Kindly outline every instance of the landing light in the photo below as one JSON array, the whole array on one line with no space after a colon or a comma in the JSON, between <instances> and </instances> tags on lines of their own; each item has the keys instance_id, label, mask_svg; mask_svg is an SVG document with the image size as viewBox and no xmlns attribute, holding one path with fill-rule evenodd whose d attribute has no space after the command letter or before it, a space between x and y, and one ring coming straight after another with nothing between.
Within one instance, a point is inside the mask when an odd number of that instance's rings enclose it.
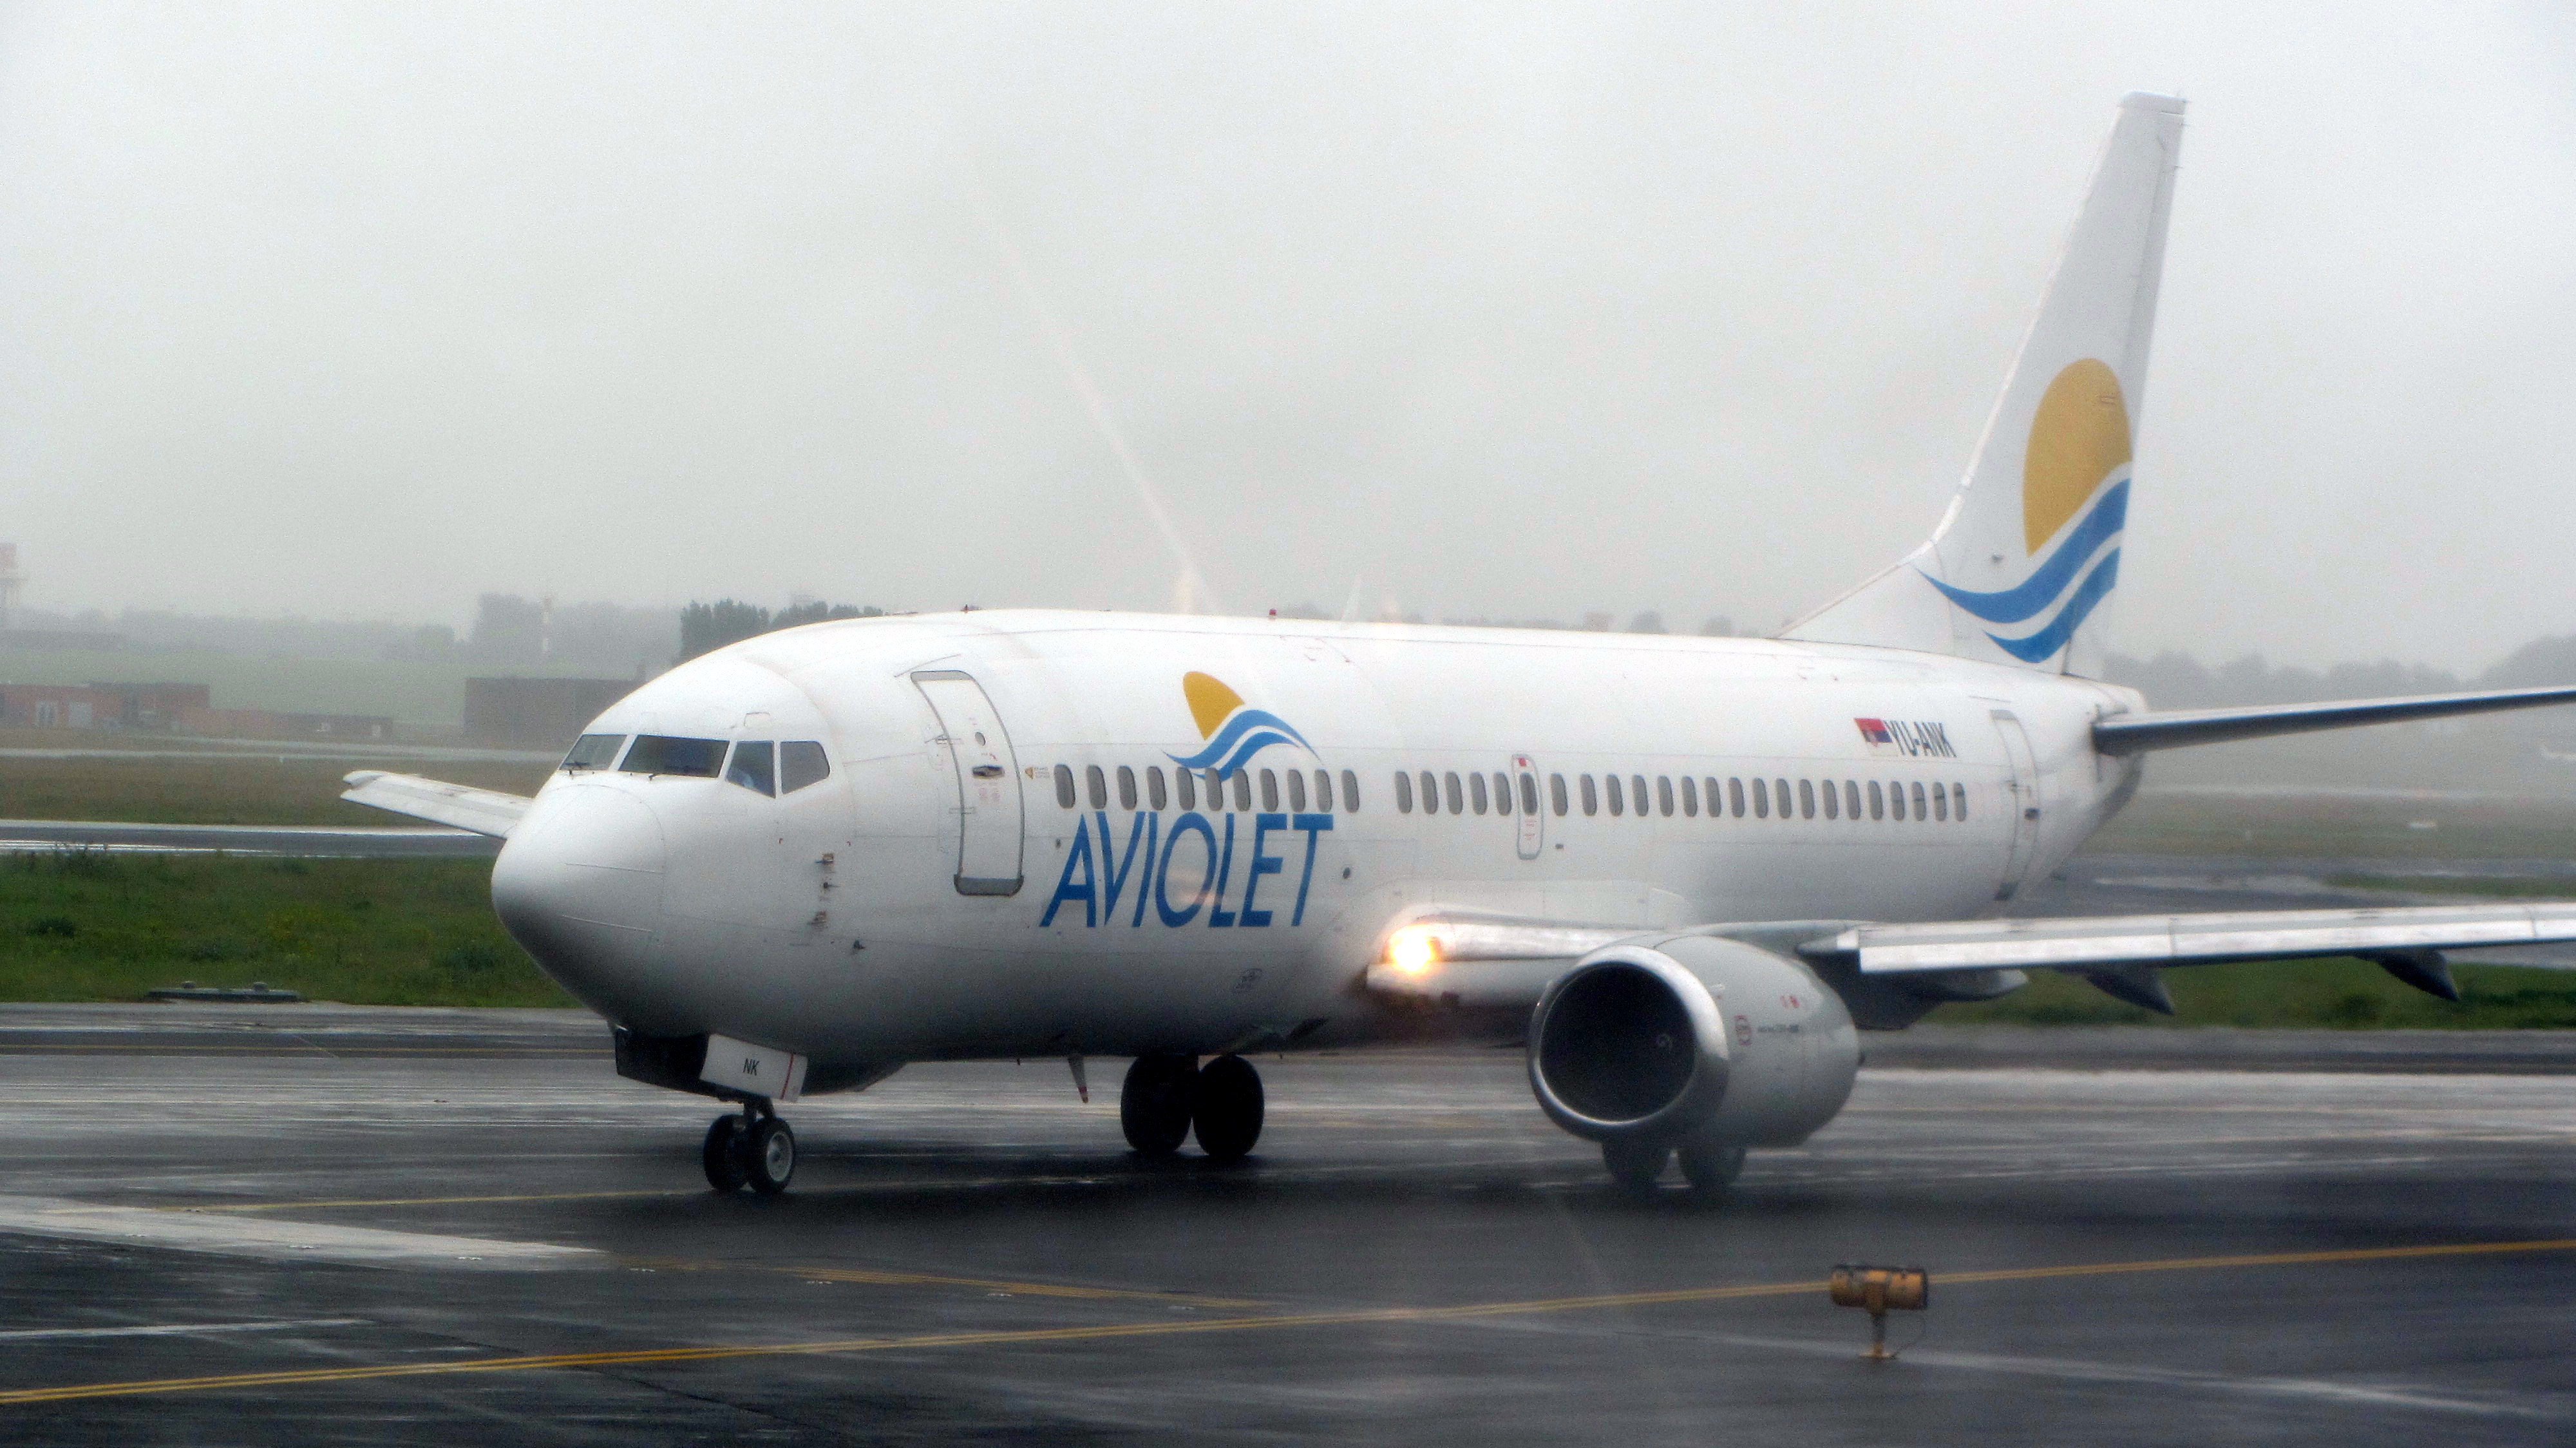
<instances>
[{"instance_id":1,"label":"landing light","mask_svg":"<svg viewBox=\"0 0 2576 1448\"><path fill-rule=\"evenodd\" d=\"M1891 1310L1928 1310L1928 1273L1921 1267L1883 1267L1841 1263L1833 1268L1829 1280L1829 1294L1834 1305L1867 1309L1872 1319L1872 1342L1865 1356L1876 1361L1892 1360L1896 1355L1885 1347L1885 1314Z\"/></svg>"},{"instance_id":2,"label":"landing light","mask_svg":"<svg viewBox=\"0 0 2576 1448\"><path fill-rule=\"evenodd\" d=\"M1408 975L1421 975L1440 961L1440 945L1436 933L1428 926L1413 926L1399 929L1390 937L1387 949L1387 962L1396 969Z\"/></svg>"}]
</instances>

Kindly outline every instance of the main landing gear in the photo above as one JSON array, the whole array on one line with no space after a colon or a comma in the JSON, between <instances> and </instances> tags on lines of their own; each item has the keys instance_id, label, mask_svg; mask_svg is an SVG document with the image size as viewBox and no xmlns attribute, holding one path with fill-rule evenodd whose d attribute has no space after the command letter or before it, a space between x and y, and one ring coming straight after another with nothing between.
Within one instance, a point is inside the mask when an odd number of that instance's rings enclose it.
<instances>
[{"instance_id":1,"label":"main landing gear","mask_svg":"<svg viewBox=\"0 0 2576 1448\"><path fill-rule=\"evenodd\" d=\"M1137 1057L1125 1077L1119 1110L1125 1138L1138 1153L1150 1157L1170 1157L1194 1131L1201 1149L1211 1160L1230 1163L1250 1154L1262 1131L1265 1107L1262 1084L1255 1068L1238 1055L1222 1055L1202 1068L1191 1055L1154 1054Z\"/></svg>"},{"instance_id":2,"label":"main landing gear","mask_svg":"<svg viewBox=\"0 0 2576 1448\"><path fill-rule=\"evenodd\" d=\"M745 1102L741 1113L720 1116L710 1124L702 1150L702 1162L709 1185L718 1192L733 1193L747 1187L766 1197L784 1192L795 1170L796 1149L792 1131L765 1099Z\"/></svg>"},{"instance_id":3,"label":"main landing gear","mask_svg":"<svg viewBox=\"0 0 2576 1448\"><path fill-rule=\"evenodd\" d=\"M1618 1184L1633 1192L1652 1192L1671 1161L1678 1155L1685 1179L1696 1192L1719 1193L1734 1182L1742 1169L1747 1155L1742 1146L1704 1137L1687 1137L1677 1144L1666 1142L1645 1143L1621 1138L1601 1144L1605 1167Z\"/></svg>"}]
</instances>

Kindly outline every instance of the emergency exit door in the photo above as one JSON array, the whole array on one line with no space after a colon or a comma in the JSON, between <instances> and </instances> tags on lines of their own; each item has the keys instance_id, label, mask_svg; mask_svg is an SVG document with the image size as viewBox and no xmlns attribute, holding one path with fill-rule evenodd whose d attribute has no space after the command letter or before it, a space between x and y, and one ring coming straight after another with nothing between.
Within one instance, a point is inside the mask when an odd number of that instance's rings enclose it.
<instances>
[{"instance_id":1,"label":"emergency exit door","mask_svg":"<svg viewBox=\"0 0 2576 1448\"><path fill-rule=\"evenodd\" d=\"M2008 901L2015 894L2036 857L2041 816L2039 774L2025 728L2014 712L1997 708L1990 713L2004 745L2012 776L2005 797L2012 812L2010 843L1995 898Z\"/></svg>"},{"instance_id":2,"label":"emergency exit door","mask_svg":"<svg viewBox=\"0 0 2576 1448\"><path fill-rule=\"evenodd\" d=\"M959 840L955 887L961 895L1010 896L1022 886L1023 802L1017 759L997 713L977 681L964 671L918 671L911 676L929 703L941 727L937 741L952 762L958 795Z\"/></svg>"}]
</instances>

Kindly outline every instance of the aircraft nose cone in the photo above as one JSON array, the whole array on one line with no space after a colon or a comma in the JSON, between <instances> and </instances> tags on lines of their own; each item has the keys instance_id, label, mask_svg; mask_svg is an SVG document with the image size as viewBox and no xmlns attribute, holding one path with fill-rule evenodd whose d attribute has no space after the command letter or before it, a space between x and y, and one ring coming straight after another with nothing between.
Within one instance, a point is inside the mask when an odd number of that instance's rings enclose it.
<instances>
[{"instance_id":1,"label":"aircraft nose cone","mask_svg":"<svg viewBox=\"0 0 2576 1448\"><path fill-rule=\"evenodd\" d=\"M613 1019L627 1019L648 988L661 927L666 848L660 824L649 804L618 788L576 785L545 796L533 807L501 851L492 876L493 904L505 928L564 988Z\"/></svg>"}]
</instances>

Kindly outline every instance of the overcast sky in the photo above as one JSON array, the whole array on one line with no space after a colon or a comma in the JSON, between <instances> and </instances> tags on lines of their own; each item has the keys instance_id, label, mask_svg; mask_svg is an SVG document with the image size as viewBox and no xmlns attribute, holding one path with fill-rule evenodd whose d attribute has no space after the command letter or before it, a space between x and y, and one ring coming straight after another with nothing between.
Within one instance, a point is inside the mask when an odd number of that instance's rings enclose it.
<instances>
[{"instance_id":1,"label":"overcast sky","mask_svg":"<svg viewBox=\"0 0 2576 1448\"><path fill-rule=\"evenodd\" d=\"M652 6L13 5L0 23L0 534L22 543L31 605L463 620L484 589L643 603L801 592L892 606L1170 607L1182 567L1142 491L1158 490L1213 609L1295 605L1521 618L1657 608L1679 629L1717 613L1766 632L1906 551L1935 523L1972 447L2122 92L2175 89L2191 103L2114 645L2315 662L2381 656L2475 667L2531 636L2576 629L2576 23L2563 6L1916 6Z\"/></svg>"}]
</instances>

